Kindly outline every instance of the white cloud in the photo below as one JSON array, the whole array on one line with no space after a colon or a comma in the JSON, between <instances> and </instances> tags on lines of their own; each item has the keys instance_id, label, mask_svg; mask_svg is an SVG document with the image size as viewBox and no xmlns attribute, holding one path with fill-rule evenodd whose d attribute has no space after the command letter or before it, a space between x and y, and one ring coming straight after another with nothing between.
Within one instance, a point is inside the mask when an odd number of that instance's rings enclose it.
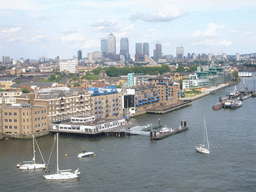
<instances>
[{"instance_id":1,"label":"white cloud","mask_svg":"<svg viewBox=\"0 0 256 192\"><path fill-rule=\"evenodd\" d=\"M25 37L21 36L15 36L11 38L10 37L9 42L12 42L18 40L25 39Z\"/></svg>"},{"instance_id":2,"label":"white cloud","mask_svg":"<svg viewBox=\"0 0 256 192\"><path fill-rule=\"evenodd\" d=\"M203 34L201 30L199 30L193 33L191 36L192 37L208 36L218 36L220 35L216 33L217 29L220 29L225 27L223 26L219 26L213 23L209 23L207 24L208 28Z\"/></svg>"},{"instance_id":3,"label":"white cloud","mask_svg":"<svg viewBox=\"0 0 256 192\"><path fill-rule=\"evenodd\" d=\"M34 1L24 0L1 0L1 9L9 9L26 10L34 9L38 8L38 5L36 6L33 5Z\"/></svg>"},{"instance_id":4,"label":"white cloud","mask_svg":"<svg viewBox=\"0 0 256 192\"><path fill-rule=\"evenodd\" d=\"M97 31L110 32L118 32L120 31L118 22L116 20L112 20L102 19L104 20L99 20L98 22L91 24L91 26L96 28Z\"/></svg>"},{"instance_id":5,"label":"white cloud","mask_svg":"<svg viewBox=\"0 0 256 192\"><path fill-rule=\"evenodd\" d=\"M34 37L27 41L35 42L40 40L41 39L48 38L48 36L44 35L39 35L35 37Z\"/></svg>"},{"instance_id":6,"label":"white cloud","mask_svg":"<svg viewBox=\"0 0 256 192\"><path fill-rule=\"evenodd\" d=\"M195 45L225 45L227 46L232 44L234 42L225 40L221 41L216 42L218 41L214 39L213 39L204 39L206 40L202 40L197 42L192 43Z\"/></svg>"},{"instance_id":7,"label":"white cloud","mask_svg":"<svg viewBox=\"0 0 256 192\"><path fill-rule=\"evenodd\" d=\"M140 20L148 22L168 22L172 20L176 19L185 15L185 13L179 9L176 5L170 4L165 4L161 10L161 11L149 13L141 13L139 12L132 15L131 15L129 19L132 21Z\"/></svg>"},{"instance_id":8,"label":"white cloud","mask_svg":"<svg viewBox=\"0 0 256 192\"><path fill-rule=\"evenodd\" d=\"M78 31L78 32L71 33L66 35L62 35L61 37L61 41L63 42L78 41L83 41L85 40L85 36L83 32L82 31Z\"/></svg>"},{"instance_id":9,"label":"white cloud","mask_svg":"<svg viewBox=\"0 0 256 192\"><path fill-rule=\"evenodd\" d=\"M2 30L3 33L11 33L19 31L21 28L22 27L16 27L18 28L14 28L6 29Z\"/></svg>"}]
</instances>

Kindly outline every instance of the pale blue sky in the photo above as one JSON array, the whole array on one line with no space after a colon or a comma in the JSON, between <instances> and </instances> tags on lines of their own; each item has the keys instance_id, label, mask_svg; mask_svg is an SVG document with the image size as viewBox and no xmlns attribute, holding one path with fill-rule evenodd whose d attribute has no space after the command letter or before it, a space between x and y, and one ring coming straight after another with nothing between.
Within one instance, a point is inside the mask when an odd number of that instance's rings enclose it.
<instances>
[{"instance_id":1,"label":"pale blue sky","mask_svg":"<svg viewBox=\"0 0 256 192\"><path fill-rule=\"evenodd\" d=\"M137 1L129 0L96 0L92 1L86 0L56 0L52 1L48 0L0 0L0 56L10 56L15 59L24 58L36 59L43 56L50 58L54 58L59 55L61 59L72 58L80 48L83 52L85 58L88 52L100 51L100 38L106 38L111 32L117 37L117 53L119 53L120 37L128 37L130 46L130 54L135 54L135 42L146 42L150 43L150 54L152 55L156 43L162 43L163 47L162 50L163 54L171 54L176 55L176 48L182 44L186 53L209 53L218 54L225 53L229 54L242 53L251 53L256 52L256 0L250 0L144 0Z\"/></svg>"}]
</instances>

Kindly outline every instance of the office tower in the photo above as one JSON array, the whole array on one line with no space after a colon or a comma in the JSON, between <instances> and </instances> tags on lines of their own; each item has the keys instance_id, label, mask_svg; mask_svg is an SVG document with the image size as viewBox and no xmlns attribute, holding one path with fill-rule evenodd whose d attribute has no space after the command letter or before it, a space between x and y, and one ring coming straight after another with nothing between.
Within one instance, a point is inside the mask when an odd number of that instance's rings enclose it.
<instances>
[{"instance_id":1,"label":"office tower","mask_svg":"<svg viewBox=\"0 0 256 192\"><path fill-rule=\"evenodd\" d=\"M103 57L106 57L108 50L108 43L107 39L101 39L101 50Z\"/></svg>"},{"instance_id":2,"label":"office tower","mask_svg":"<svg viewBox=\"0 0 256 192\"><path fill-rule=\"evenodd\" d=\"M107 53L110 53L115 55L116 53L116 40L115 36L111 33L108 37L107 42L107 47L108 49Z\"/></svg>"},{"instance_id":3,"label":"office tower","mask_svg":"<svg viewBox=\"0 0 256 192\"><path fill-rule=\"evenodd\" d=\"M82 59L82 51L80 49L77 53L77 57L79 61L80 60Z\"/></svg>"},{"instance_id":4,"label":"office tower","mask_svg":"<svg viewBox=\"0 0 256 192\"><path fill-rule=\"evenodd\" d=\"M136 52L135 50L136 54L143 54L142 49L142 43L136 43Z\"/></svg>"},{"instance_id":5,"label":"office tower","mask_svg":"<svg viewBox=\"0 0 256 192\"><path fill-rule=\"evenodd\" d=\"M236 61L240 61L240 53L236 53Z\"/></svg>"},{"instance_id":6,"label":"office tower","mask_svg":"<svg viewBox=\"0 0 256 192\"><path fill-rule=\"evenodd\" d=\"M158 43L157 45L156 43L156 49L154 51L154 59L156 62L160 59L162 58L162 45Z\"/></svg>"},{"instance_id":7,"label":"office tower","mask_svg":"<svg viewBox=\"0 0 256 192\"><path fill-rule=\"evenodd\" d=\"M148 55L149 55L149 44L147 43L143 43L143 54Z\"/></svg>"},{"instance_id":8,"label":"office tower","mask_svg":"<svg viewBox=\"0 0 256 192\"><path fill-rule=\"evenodd\" d=\"M176 58L180 60L182 60L184 55L184 51L183 44L181 47L177 47L176 50Z\"/></svg>"},{"instance_id":9,"label":"office tower","mask_svg":"<svg viewBox=\"0 0 256 192\"><path fill-rule=\"evenodd\" d=\"M124 55L125 59L125 61L129 60L129 43L128 38L121 38L120 45L120 55Z\"/></svg>"},{"instance_id":10,"label":"office tower","mask_svg":"<svg viewBox=\"0 0 256 192\"><path fill-rule=\"evenodd\" d=\"M208 55L208 61L212 61L212 54L210 52Z\"/></svg>"}]
</instances>

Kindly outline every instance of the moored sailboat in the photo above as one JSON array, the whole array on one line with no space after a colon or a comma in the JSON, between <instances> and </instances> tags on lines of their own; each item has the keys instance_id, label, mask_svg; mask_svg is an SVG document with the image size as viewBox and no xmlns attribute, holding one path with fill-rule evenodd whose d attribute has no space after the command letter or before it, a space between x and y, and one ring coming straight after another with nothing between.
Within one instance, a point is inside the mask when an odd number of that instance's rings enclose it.
<instances>
[{"instance_id":1,"label":"moored sailboat","mask_svg":"<svg viewBox=\"0 0 256 192\"><path fill-rule=\"evenodd\" d=\"M60 170L59 167L59 149L58 138L59 133L58 132L56 137L57 139L57 164L56 173L54 174L46 174L44 175L45 179L52 180L58 180L69 179L78 178L79 173L80 175L79 169L80 168L76 169L73 173L71 169L65 170Z\"/></svg>"},{"instance_id":2,"label":"moored sailboat","mask_svg":"<svg viewBox=\"0 0 256 192\"><path fill-rule=\"evenodd\" d=\"M37 169L45 169L46 167L46 165L43 157L39 147L35 139L35 137L33 134L33 156L32 161L24 161L21 163L17 164L17 167L21 170ZM39 164L41 163L36 163L36 159L35 152L36 154L35 147L35 141L37 145L37 146L43 161L43 163Z\"/></svg>"},{"instance_id":3,"label":"moored sailboat","mask_svg":"<svg viewBox=\"0 0 256 192\"><path fill-rule=\"evenodd\" d=\"M202 153L206 154L210 154L210 149L208 137L206 123L204 118L204 140L203 144L199 144L198 146L195 146L196 151Z\"/></svg>"}]
</instances>

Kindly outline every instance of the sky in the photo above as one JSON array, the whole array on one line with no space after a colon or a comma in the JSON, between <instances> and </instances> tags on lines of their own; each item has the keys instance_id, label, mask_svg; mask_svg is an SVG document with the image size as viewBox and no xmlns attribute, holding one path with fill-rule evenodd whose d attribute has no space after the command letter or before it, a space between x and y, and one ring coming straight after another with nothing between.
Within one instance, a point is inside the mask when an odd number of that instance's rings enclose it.
<instances>
[{"instance_id":1,"label":"sky","mask_svg":"<svg viewBox=\"0 0 256 192\"><path fill-rule=\"evenodd\" d=\"M145 42L149 43L150 49L150 54L153 55L153 51L156 43L162 43L162 51L164 55L169 54L176 56L176 47L183 45L185 56L189 53L194 53L198 54L205 53L234 55L237 53L243 54L256 52L256 0L250 0L141 0L137 1L131 0L18 0L0 0L0 56L9 56L14 59L24 58L37 59L43 56L49 58L55 58L58 56L62 59L68 59L77 56L77 51L81 49L85 58L89 52L100 51L100 39L107 38L110 33L115 34L117 45L117 53L120 53L120 39L128 36L131 56L135 53L135 43Z\"/></svg>"}]
</instances>

